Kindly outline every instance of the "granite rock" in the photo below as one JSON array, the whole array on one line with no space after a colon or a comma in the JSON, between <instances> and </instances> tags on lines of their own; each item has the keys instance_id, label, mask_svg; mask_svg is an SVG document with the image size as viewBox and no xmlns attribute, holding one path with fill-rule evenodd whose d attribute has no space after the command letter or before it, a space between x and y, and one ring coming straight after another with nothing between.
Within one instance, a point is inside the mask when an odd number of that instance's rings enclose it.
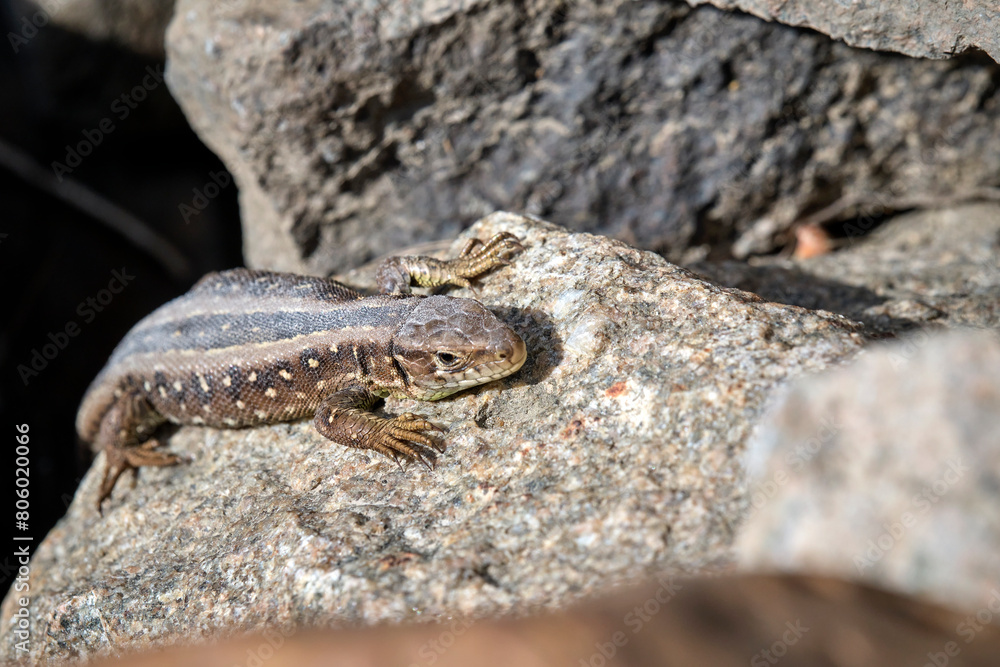
<instances>
[{"instance_id":1,"label":"granite rock","mask_svg":"<svg viewBox=\"0 0 1000 667\"><path fill-rule=\"evenodd\" d=\"M748 262L693 262L687 267L721 284L753 292L769 300L810 308L833 311L864 323L873 334L892 335L914 330L965 327L1000 329L1000 205L978 204L898 215L864 236L875 220L867 216L846 224L840 250L832 253L803 260L774 256L753 258Z\"/></svg>"},{"instance_id":2,"label":"granite rock","mask_svg":"<svg viewBox=\"0 0 1000 667\"><path fill-rule=\"evenodd\" d=\"M607 235L680 261L691 248L740 257L772 251L794 222L834 205L848 219L859 205L878 199L890 212L940 199L985 197L1000 177L1000 153L981 149L999 143L998 105L1000 66L980 53L935 62L855 49L815 33L705 6L693 8L682 2L531 0L520 4L454 0L430 3L388 3L372 0L298 2L278 10L262 0L180 0L167 36L168 83L200 136L234 172L241 192L246 258L251 266L314 273L340 272L406 245L447 238L491 210L504 209L536 214L573 229Z\"/></svg>"},{"instance_id":3,"label":"granite rock","mask_svg":"<svg viewBox=\"0 0 1000 667\"><path fill-rule=\"evenodd\" d=\"M991 608L994 618L1000 603L1000 514L996 510L1000 491L1000 383L1000 340L993 331L957 331L934 335L922 331L895 343L869 349L849 366L795 383L755 436L746 456L750 473L750 516L738 539L739 560L744 569L801 571L850 578L967 610Z\"/></svg>"},{"instance_id":4,"label":"granite rock","mask_svg":"<svg viewBox=\"0 0 1000 667\"><path fill-rule=\"evenodd\" d=\"M416 412L447 428L445 451L432 472L413 465L402 471L384 457L331 444L304 422L237 431L183 427L167 441L170 450L191 456L190 465L141 471L134 489L121 482L101 517L95 509L103 455L85 478L66 516L38 548L31 565L32 660L79 657L267 628L370 624L379 621L491 616L563 607L575 600L654 574L711 571L731 564L731 545L747 500L741 454L768 397L785 379L848 359L862 347L857 325L837 315L770 303L746 292L715 286L660 258L603 237L579 234L518 215L499 213L480 221L468 233L482 239L504 229L522 237L526 251L478 283L479 298L524 336L530 357L520 372L502 381L435 403L388 399L385 413ZM9 624L16 604L10 598L4 604L0 656L17 659Z\"/></svg>"}]
</instances>

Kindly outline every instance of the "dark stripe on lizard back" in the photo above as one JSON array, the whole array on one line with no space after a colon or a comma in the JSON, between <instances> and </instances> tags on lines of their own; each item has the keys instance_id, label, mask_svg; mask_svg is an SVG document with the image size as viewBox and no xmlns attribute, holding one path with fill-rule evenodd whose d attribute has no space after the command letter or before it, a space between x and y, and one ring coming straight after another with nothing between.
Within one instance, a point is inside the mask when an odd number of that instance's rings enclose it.
<instances>
[{"instance_id":1,"label":"dark stripe on lizard back","mask_svg":"<svg viewBox=\"0 0 1000 667\"><path fill-rule=\"evenodd\" d=\"M358 331L359 340L368 339L363 331L378 328L393 330L413 308L413 302L402 300L395 304L374 308L333 307L318 312L272 311L192 315L184 319L167 321L146 327L127 337L115 351L113 359L121 359L142 353L162 353L177 350L205 350L225 348L252 343L263 343L287 340L307 334L323 331L336 331L348 335L352 329L370 328Z\"/></svg>"},{"instance_id":2,"label":"dark stripe on lizard back","mask_svg":"<svg viewBox=\"0 0 1000 667\"><path fill-rule=\"evenodd\" d=\"M254 298L299 298L326 301L335 303L357 299L362 295L346 286L328 279L275 272L238 268L204 276L189 292L189 296L213 296L225 297L237 295Z\"/></svg>"}]
</instances>

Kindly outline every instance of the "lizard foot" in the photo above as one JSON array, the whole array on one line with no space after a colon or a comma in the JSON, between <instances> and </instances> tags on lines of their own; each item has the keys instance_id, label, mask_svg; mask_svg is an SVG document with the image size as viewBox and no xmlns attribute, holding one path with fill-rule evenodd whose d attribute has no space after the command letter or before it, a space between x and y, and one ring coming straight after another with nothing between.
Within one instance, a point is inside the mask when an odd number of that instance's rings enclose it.
<instances>
[{"instance_id":1,"label":"lizard foot","mask_svg":"<svg viewBox=\"0 0 1000 667\"><path fill-rule=\"evenodd\" d=\"M141 445L122 447L114 445L106 446L105 451L106 462L105 471L98 498L97 506L100 513L104 499L109 498L116 483L123 473L130 469L136 469L142 466L164 466L176 464L182 460L178 455L154 450L160 443L155 439L150 439Z\"/></svg>"},{"instance_id":2,"label":"lizard foot","mask_svg":"<svg viewBox=\"0 0 1000 667\"><path fill-rule=\"evenodd\" d=\"M472 239L467 242L457 259L445 260L421 256L404 256L390 257L381 264L377 273L377 282L382 293L409 293L411 284L427 287L450 285L472 289L471 280L499 266L508 265L512 257L524 249L518 238L509 232L500 232L484 243L478 239Z\"/></svg>"},{"instance_id":3,"label":"lizard foot","mask_svg":"<svg viewBox=\"0 0 1000 667\"><path fill-rule=\"evenodd\" d=\"M428 456L424 449L444 450L440 438L427 432L443 430L418 415L408 412L393 418L380 417L368 411L377 397L366 388L358 386L346 388L327 397L315 412L313 423L319 433L330 440L356 449L370 449L381 453L400 464L400 460L419 461L429 468L433 467L433 459Z\"/></svg>"},{"instance_id":4,"label":"lizard foot","mask_svg":"<svg viewBox=\"0 0 1000 667\"><path fill-rule=\"evenodd\" d=\"M426 447L442 453L446 450L439 437L427 433L427 431L443 431L441 428L412 413L406 413L390 419L373 416L368 417L372 427L366 440L365 446L386 455L393 459L401 469L400 459L419 462L432 470L434 461L419 448Z\"/></svg>"},{"instance_id":5,"label":"lizard foot","mask_svg":"<svg viewBox=\"0 0 1000 667\"><path fill-rule=\"evenodd\" d=\"M485 244L479 239L469 239L461 252L458 259L465 259L492 262L492 264L478 272L484 272L495 266L509 264L509 259L519 252L523 251L524 247L516 236L508 232L499 232L489 239Z\"/></svg>"}]
</instances>

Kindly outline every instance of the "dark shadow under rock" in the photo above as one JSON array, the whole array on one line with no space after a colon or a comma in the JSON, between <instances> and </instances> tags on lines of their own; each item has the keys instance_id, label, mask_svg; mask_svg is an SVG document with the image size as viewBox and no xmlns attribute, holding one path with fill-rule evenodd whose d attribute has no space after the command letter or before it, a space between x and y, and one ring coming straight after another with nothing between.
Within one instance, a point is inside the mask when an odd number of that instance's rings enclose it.
<instances>
[{"instance_id":1,"label":"dark shadow under rock","mask_svg":"<svg viewBox=\"0 0 1000 667\"><path fill-rule=\"evenodd\" d=\"M700 262L687 267L701 275L720 284L752 292L770 301L812 309L839 313L865 325L867 333L877 337L899 333L921 327L926 323L874 312L891 300L886 296L881 296L871 289L819 277L796 265L754 265L738 262Z\"/></svg>"},{"instance_id":2,"label":"dark shadow under rock","mask_svg":"<svg viewBox=\"0 0 1000 667\"><path fill-rule=\"evenodd\" d=\"M758 257L749 262L697 262L688 267L719 283L752 291L770 300L839 313L865 324L870 334L890 335L922 328L1000 328L1000 205L983 203L930 211L909 213L892 218L867 237L844 239L841 250L802 261L778 257Z\"/></svg>"}]
</instances>

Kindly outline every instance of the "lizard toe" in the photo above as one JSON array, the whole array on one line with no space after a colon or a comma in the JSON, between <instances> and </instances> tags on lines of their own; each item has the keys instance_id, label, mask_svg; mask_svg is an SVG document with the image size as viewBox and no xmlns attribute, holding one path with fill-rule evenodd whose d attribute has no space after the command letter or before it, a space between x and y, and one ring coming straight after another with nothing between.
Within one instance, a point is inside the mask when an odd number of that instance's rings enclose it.
<instances>
[{"instance_id":1,"label":"lizard toe","mask_svg":"<svg viewBox=\"0 0 1000 667\"><path fill-rule=\"evenodd\" d=\"M426 431L431 430L444 432L444 429L424 419L418 415L411 413L406 413L393 419L395 428L400 428L409 431Z\"/></svg>"},{"instance_id":2,"label":"lizard toe","mask_svg":"<svg viewBox=\"0 0 1000 667\"><path fill-rule=\"evenodd\" d=\"M127 448L121 450L122 455L128 466L136 468L143 466L165 466L174 465L178 463L182 460L180 456L167 452L153 451L160 443L156 440L150 440L140 446Z\"/></svg>"}]
</instances>

